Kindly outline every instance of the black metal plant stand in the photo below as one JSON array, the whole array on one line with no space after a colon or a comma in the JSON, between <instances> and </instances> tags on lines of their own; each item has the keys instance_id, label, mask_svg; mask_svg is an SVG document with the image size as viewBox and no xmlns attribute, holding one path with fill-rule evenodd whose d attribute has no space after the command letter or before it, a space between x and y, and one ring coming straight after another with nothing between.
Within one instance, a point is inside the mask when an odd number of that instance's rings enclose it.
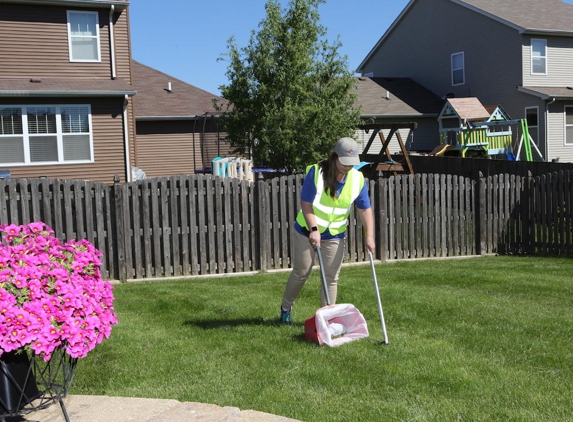
<instances>
[{"instance_id":1,"label":"black metal plant stand","mask_svg":"<svg viewBox=\"0 0 573 422\"><path fill-rule=\"evenodd\" d=\"M11 416L19 416L46 408L59 401L66 422L70 422L63 400L67 396L73 377L77 362L77 358L72 358L62 349L56 349L53 353L51 359L47 362L32 353L26 352L3 354L0 358L0 422L5 422L5 418Z\"/></svg>"}]
</instances>

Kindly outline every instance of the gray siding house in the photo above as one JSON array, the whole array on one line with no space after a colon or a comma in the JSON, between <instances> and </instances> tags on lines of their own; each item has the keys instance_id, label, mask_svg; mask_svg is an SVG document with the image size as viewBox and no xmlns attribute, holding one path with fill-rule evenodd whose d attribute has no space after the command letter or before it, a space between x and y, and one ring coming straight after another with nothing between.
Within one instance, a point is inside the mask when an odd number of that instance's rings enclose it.
<instances>
[{"instance_id":1,"label":"gray siding house","mask_svg":"<svg viewBox=\"0 0 573 422\"><path fill-rule=\"evenodd\" d=\"M510 1L486 0L411 0L358 67L358 71L366 76L410 78L443 99L450 98L476 97L484 104L500 104L513 119L527 119L531 136L541 152L541 156L534 154L534 160L573 162L573 6L558 0L516 0Z\"/></svg>"}]
</instances>

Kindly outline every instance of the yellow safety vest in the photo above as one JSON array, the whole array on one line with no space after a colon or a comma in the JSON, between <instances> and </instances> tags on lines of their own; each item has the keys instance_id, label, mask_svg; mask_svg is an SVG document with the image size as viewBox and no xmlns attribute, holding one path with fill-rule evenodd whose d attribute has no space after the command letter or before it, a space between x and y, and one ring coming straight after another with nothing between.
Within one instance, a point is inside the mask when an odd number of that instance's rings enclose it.
<instances>
[{"instance_id":1,"label":"yellow safety vest","mask_svg":"<svg viewBox=\"0 0 573 422\"><path fill-rule=\"evenodd\" d=\"M322 171L319 165L317 164L307 167L307 174L310 167L315 167L315 175L314 180L317 192L313 204L313 210L320 233L324 233L328 229L333 236L345 232L350 211L353 203L360 193L364 185L364 177L362 173L355 169L351 169L346 176L346 181L342 189L338 198L332 198L329 194L325 192ZM298 213L296 220L300 226L309 229L301 209Z\"/></svg>"}]
</instances>

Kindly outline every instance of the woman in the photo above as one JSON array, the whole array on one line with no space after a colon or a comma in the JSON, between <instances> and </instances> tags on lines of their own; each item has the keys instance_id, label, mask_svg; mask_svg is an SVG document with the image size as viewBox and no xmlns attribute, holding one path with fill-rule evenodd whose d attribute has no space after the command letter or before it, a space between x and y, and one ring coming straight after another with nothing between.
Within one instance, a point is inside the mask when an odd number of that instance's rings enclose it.
<instances>
[{"instance_id":1,"label":"woman","mask_svg":"<svg viewBox=\"0 0 573 422\"><path fill-rule=\"evenodd\" d=\"M298 214L293 229L293 268L286 285L281 307L281 323L291 323L291 309L312 270L316 248L320 246L330 304L336 304L337 283L344 252L346 227L352 204L355 203L366 230L366 247L369 252L374 252L375 246L372 210L368 194L368 187L361 172L353 168L360 163L356 140L346 137L338 140L335 145L332 154L326 159L308 168L301 194L301 209ZM327 306L326 295L321 287L321 306Z\"/></svg>"}]
</instances>

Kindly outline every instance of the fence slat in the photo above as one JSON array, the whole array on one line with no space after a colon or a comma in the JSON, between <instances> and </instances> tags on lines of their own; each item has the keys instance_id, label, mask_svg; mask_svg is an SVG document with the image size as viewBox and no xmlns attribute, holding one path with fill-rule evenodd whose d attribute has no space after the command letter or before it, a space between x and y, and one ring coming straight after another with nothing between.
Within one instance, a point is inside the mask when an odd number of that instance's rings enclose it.
<instances>
[{"instance_id":1,"label":"fence slat","mask_svg":"<svg viewBox=\"0 0 573 422\"><path fill-rule=\"evenodd\" d=\"M279 177L279 216L280 224L279 222L280 238L280 268L289 268L288 249L290 234L288 230L290 226L287 221L289 204L288 197L288 177Z\"/></svg>"},{"instance_id":2,"label":"fence slat","mask_svg":"<svg viewBox=\"0 0 573 422\"><path fill-rule=\"evenodd\" d=\"M206 232L207 234L208 264L205 274L213 274L217 272L216 263L215 238L216 230L214 210L214 177L210 176L206 176L205 195Z\"/></svg>"},{"instance_id":3,"label":"fence slat","mask_svg":"<svg viewBox=\"0 0 573 422\"><path fill-rule=\"evenodd\" d=\"M257 207L256 212L255 221L257 221L258 237L257 235L258 242L257 249L260 253L259 262L259 267L261 271L267 271L270 267L270 260L272 259L271 248L271 241L270 237L271 221L270 194L270 187L265 181L261 180L257 182L256 199L255 203Z\"/></svg>"},{"instance_id":4,"label":"fence slat","mask_svg":"<svg viewBox=\"0 0 573 422\"><path fill-rule=\"evenodd\" d=\"M10 220L9 220L12 224L16 224L20 221L20 217L18 211L19 206L19 201L17 187L18 183L17 180L9 182L9 196L10 202L9 200L10 208L9 206L10 212Z\"/></svg>"},{"instance_id":5,"label":"fence slat","mask_svg":"<svg viewBox=\"0 0 573 422\"><path fill-rule=\"evenodd\" d=\"M180 276L182 273L182 269L180 245L181 228L179 202L180 192L181 188L178 177L172 176L169 181L170 188L169 201L170 226L171 242L171 251L172 273L175 276Z\"/></svg>"},{"instance_id":6,"label":"fence slat","mask_svg":"<svg viewBox=\"0 0 573 422\"><path fill-rule=\"evenodd\" d=\"M248 218L252 215L252 203L251 199L252 195L250 188L252 184L247 181L241 180L239 183L239 189L234 191L239 192L240 204L239 212L241 224L239 229L241 242L239 250L242 251L241 262L239 268L242 271L250 271L252 268L252 244L254 233L252 221Z\"/></svg>"},{"instance_id":7,"label":"fence slat","mask_svg":"<svg viewBox=\"0 0 573 422\"><path fill-rule=\"evenodd\" d=\"M214 223L214 229L216 237L215 243L216 269L216 273L223 273L228 269L226 257L225 255L223 221L224 213L227 211L224 207L224 203L223 199L224 195L228 194L224 189L224 178L214 177L213 181L214 185L214 201L213 205Z\"/></svg>"},{"instance_id":8,"label":"fence slat","mask_svg":"<svg viewBox=\"0 0 573 422\"><path fill-rule=\"evenodd\" d=\"M10 222L9 217L8 208L9 210L9 196L7 195L8 185L8 180L0 179L0 223L6 223Z\"/></svg>"},{"instance_id":9,"label":"fence slat","mask_svg":"<svg viewBox=\"0 0 573 422\"><path fill-rule=\"evenodd\" d=\"M34 222L43 221L41 214L41 198L40 179L29 179L27 185L27 190L30 200L30 207L31 213L30 218L30 222Z\"/></svg>"},{"instance_id":10,"label":"fence slat","mask_svg":"<svg viewBox=\"0 0 573 422\"><path fill-rule=\"evenodd\" d=\"M87 181L83 181L81 185L81 190L82 188L84 202L83 203L85 215L85 225L86 237L91 243L95 245L95 234L94 213L93 200L94 202L93 191L91 184Z\"/></svg>"},{"instance_id":11,"label":"fence slat","mask_svg":"<svg viewBox=\"0 0 573 422\"><path fill-rule=\"evenodd\" d=\"M142 253L142 242L144 242L144 235L141 226L143 213L141 208L142 198L142 191L143 183L139 181L130 186L129 193L130 202L128 202L131 212L127 214L131 216L131 224L130 243L132 250L131 256L133 256L132 261L134 267L131 272L137 280L144 277L145 271L144 259Z\"/></svg>"},{"instance_id":12,"label":"fence slat","mask_svg":"<svg viewBox=\"0 0 573 422\"><path fill-rule=\"evenodd\" d=\"M189 245L190 241L190 234L188 213L189 193L189 185L188 178L179 175L179 184L180 188L179 203L180 225L181 223L180 232L181 245L180 243L182 274L183 275L189 275L191 271L190 268L190 249Z\"/></svg>"},{"instance_id":13,"label":"fence slat","mask_svg":"<svg viewBox=\"0 0 573 422\"><path fill-rule=\"evenodd\" d=\"M239 190L242 184L238 179L233 181L233 192L231 205L233 234L232 235L233 249L232 258L234 262L234 272L244 271L246 265L243 253L245 246L243 239L247 235L242 228L243 226L241 219L242 210L244 206L244 201L242 197L242 191Z\"/></svg>"},{"instance_id":14,"label":"fence slat","mask_svg":"<svg viewBox=\"0 0 573 422\"><path fill-rule=\"evenodd\" d=\"M235 190L239 181L234 178L224 178L223 182L224 192L222 202L224 212L223 219L224 219L223 223L225 228L224 237L226 270L229 272L236 272L238 268L237 262L234 256L237 252L234 246L233 237L237 232L237 230L234 226L233 221L233 211L231 205L231 199L234 199L236 195Z\"/></svg>"},{"instance_id":15,"label":"fence slat","mask_svg":"<svg viewBox=\"0 0 573 422\"><path fill-rule=\"evenodd\" d=\"M53 215L52 211L53 203L53 194L51 189L52 185L47 179L40 179L41 191L41 198L43 206L42 208L43 214L43 222L52 228L54 228Z\"/></svg>"},{"instance_id":16,"label":"fence slat","mask_svg":"<svg viewBox=\"0 0 573 422\"><path fill-rule=\"evenodd\" d=\"M190 240L190 248L191 274L196 275L200 274L201 265L204 261L205 248L201 248L200 233L204 233L200 218L203 214L199 212L200 206L199 202L200 192L200 187L202 184L203 177L192 178L189 185L189 208Z\"/></svg>"}]
</instances>

